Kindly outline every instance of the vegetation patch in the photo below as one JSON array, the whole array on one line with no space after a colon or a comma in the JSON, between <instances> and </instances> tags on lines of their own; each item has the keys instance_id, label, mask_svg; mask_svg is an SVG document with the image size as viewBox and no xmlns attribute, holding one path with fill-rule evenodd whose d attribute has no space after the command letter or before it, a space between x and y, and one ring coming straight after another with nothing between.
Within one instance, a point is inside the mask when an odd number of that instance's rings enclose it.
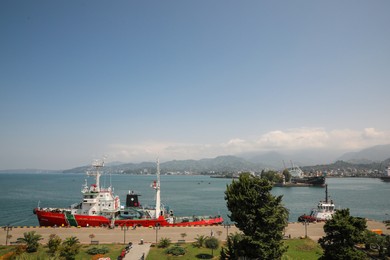
<instances>
[{"instance_id":1,"label":"vegetation patch","mask_svg":"<svg viewBox=\"0 0 390 260\"><path fill-rule=\"evenodd\" d=\"M185 255L186 251L183 247L179 246L173 246L165 250L166 254L175 255L173 256Z\"/></svg>"},{"instance_id":2,"label":"vegetation patch","mask_svg":"<svg viewBox=\"0 0 390 260\"><path fill-rule=\"evenodd\" d=\"M88 249L86 252L91 255L103 254L103 255L109 252L109 251L108 247L104 246L100 246L100 247L95 246L93 247Z\"/></svg>"}]
</instances>

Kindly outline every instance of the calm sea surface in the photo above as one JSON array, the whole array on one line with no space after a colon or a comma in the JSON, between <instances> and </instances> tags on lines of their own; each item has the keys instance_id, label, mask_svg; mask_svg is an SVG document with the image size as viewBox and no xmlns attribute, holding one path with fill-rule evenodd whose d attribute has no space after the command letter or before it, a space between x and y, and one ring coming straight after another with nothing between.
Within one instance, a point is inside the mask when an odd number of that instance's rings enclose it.
<instances>
[{"instance_id":1,"label":"calm sea surface","mask_svg":"<svg viewBox=\"0 0 390 260\"><path fill-rule=\"evenodd\" d=\"M1 191L0 196L0 227L8 224L16 226L34 226L39 224L32 210L39 205L43 207L66 207L81 200L81 188L87 178L88 185L93 184L94 179L83 174L0 174ZM218 179L205 176L161 176L161 198L163 203L175 212L176 216L201 215L222 215L226 221L230 222L224 196L226 185L231 183L232 179ZM337 208L349 208L352 215L381 221L390 218L390 183L385 183L378 179L362 178L327 178L329 196L334 200ZM290 222L297 221L298 216L304 213L310 213L311 208L315 207L317 203L325 197L325 189L313 187L285 188L274 187L272 191L273 195L283 195L283 202L290 212ZM115 193L121 197L121 204L125 204L125 195L131 190L141 194L140 200L143 205L154 205L155 191L149 186L156 176L121 175L101 176L101 185L106 187L112 184Z\"/></svg>"}]
</instances>

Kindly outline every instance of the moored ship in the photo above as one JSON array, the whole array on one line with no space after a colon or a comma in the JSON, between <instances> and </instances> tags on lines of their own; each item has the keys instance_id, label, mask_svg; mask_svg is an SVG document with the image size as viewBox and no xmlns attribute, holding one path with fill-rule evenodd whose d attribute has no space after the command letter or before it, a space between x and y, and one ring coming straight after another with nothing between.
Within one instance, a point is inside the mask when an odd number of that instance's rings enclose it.
<instances>
[{"instance_id":1,"label":"moored ship","mask_svg":"<svg viewBox=\"0 0 390 260\"><path fill-rule=\"evenodd\" d=\"M335 206L333 202L333 200L329 200L328 195L327 185L325 185L325 200L321 201L317 204L317 208L313 209L309 215L304 214L299 217L298 220L300 222L308 222L325 221L332 218L334 213L335 213Z\"/></svg>"},{"instance_id":2,"label":"moored ship","mask_svg":"<svg viewBox=\"0 0 390 260\"><path fill-rule=\"evenodd\" d=\"M112 187L104 188L100 187L100 182L101 170L104 165L104 161L95 161L92 165L94 170L86 174L95 177L95 183L89 186L85 183L81 192L83 197L81 202L72 205L68 208L45 208L39 207L34 209L34 212L37 216L40 226L77 226L81 227L96 226L106 226L110 227L119 226L142 226L146 227L155 226L182 226L205 225L217 225L223 222L222 216L200 216L176 217L172 211L167 211L160 201L160 173L159 162L157 162L157 179L152 186L156 192L156 203L155 207L143 207L139 202L138 195L130 191L126 198L126 205L121 206L119 197L114 195Z\"/></svg>"},{"instance_id":3,"label":"moored ship","mask_svg":"<svg viewBox=\"0 0 390 260\"><path fill-rule=\"evenodd\" d=\"M300 167L292 164L292 168L287 169L291 176L290 182L286 182L283 175L283 182L274 184L274 186L281 187L305 187L310 186L325 187L326 178L324 173L322 176L306 176Z\"/></svg>"}]
</instances>

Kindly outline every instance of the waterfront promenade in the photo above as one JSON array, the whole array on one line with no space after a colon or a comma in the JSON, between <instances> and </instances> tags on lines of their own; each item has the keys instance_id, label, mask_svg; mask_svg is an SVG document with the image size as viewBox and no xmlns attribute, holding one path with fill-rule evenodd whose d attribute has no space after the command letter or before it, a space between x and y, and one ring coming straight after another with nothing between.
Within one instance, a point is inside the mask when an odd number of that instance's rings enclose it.
<instances>
[{"instance_id":1,"label":"waterfront promenade","mask_svg":"<svg viewBox=\"0 0 390 260\"><path fill-rule=\"evenodd\" d=\"M99 244L110 244L114 243L121 244L125 244L132 242L135 246L133 251L139 251L140 256L144 252L148 251L147 245L154 243L163 237L168 238L174 243L181 239L187 242L193 242L198 235L210 236L211 234L221 240L226 240L227 233L232 233L240 231L235 226L225 227L221 225L219 226L176 227L162 227L156 231L154 228L143 227L139 227L135 229L131 228L123 230L119 227L113 229L89 227L88 228L64 227L53 228L51 227L14 227L9 232L10 238L8 243L16 241L17 238L22 237L24 232L35 231L42 236L41 244L46 244L49 238L50 234L57 234L60 238L64 239L71 236L76 236L82 244L90 244L91 240L99 242ZM305 227L302 223L289 223L284 236L294 238L304 237L307 231L307 236L316 241L324 235L323 227L324 222L318 223L311 223ZM367 225L369 230L376 229L381 229L384 234L390 234L390 230L386 228L385 224L381 222L368 220ZM2 227L0 230L0 245L6 245L6 232ZM142 238L146 246L140 247L138 245ZM91 239L90 236L91 234L95 236Z\"/></svg>"}]
</instances>

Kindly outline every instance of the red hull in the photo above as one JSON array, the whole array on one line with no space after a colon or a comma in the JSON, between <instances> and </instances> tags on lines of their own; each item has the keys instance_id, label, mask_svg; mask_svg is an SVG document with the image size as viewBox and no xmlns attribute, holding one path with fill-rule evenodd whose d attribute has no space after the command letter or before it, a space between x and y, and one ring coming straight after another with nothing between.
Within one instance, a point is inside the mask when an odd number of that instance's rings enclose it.
<instances>
[{"instance_id":1,"label":"red hull","mask_svg":"<svg viewBox=\"0 0 390 260\"><path fill-rule=\"evenodd\" d=\"M37 209L33 211L37 215L40 226L78 226L83 227L106 226L110 226L110 220L105 217L101 216L77 215L73 215L74 221L69 221L64 213L60 213L48 211ZM166 220L162 215L157 219L119 219L115 220L115 226L140 226L147 227L154 226L157 224L161 226L183 226L206 225L220 225L223 221L223 217L216 217L197 221L176 223L172 224L166 221Z\"/></svg>"}]
</instances>

